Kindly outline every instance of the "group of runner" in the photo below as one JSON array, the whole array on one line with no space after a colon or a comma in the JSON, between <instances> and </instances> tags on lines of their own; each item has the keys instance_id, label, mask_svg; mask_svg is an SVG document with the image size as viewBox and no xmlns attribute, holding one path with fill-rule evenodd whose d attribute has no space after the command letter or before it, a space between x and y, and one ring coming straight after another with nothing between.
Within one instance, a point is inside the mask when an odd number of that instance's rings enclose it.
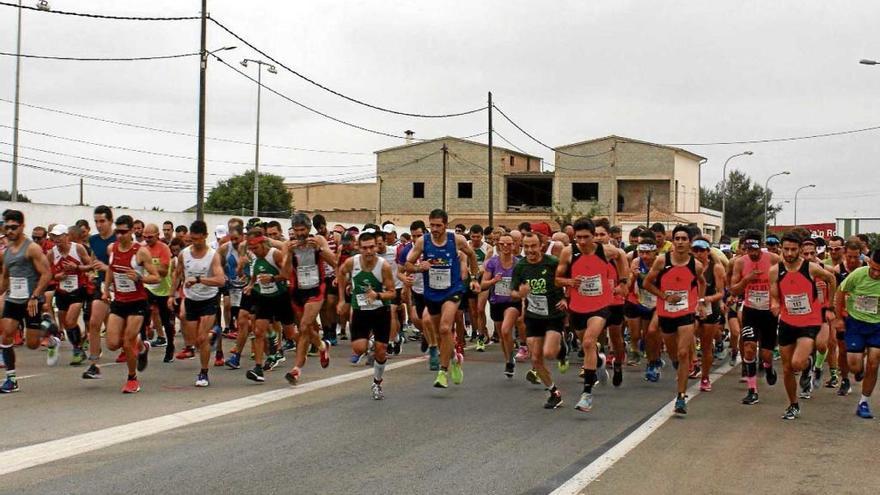
<instances>
[{"instance_id":1,"label":"group of runner","mask_svg":"<svg viewBox=\"0 0 880 495\"><path fill-rule=\"evenodd\" d=\"M549 363L555 360L558 375L568 372L573 354L584 358L579 374L584 384L574 409L587 413L593 408L593 388L610 377L614 388L623 385L623 367L645 364L645 380L657 383L665 364L660 355L665 351L676 374L675 413L686 415L688 379L699 378L700 391L712 391L711 370L728 345L730 366L739 364L748 390L742 404L758 403L758 374L771 386L778 380L773 361L779 356L788 403L783 419L797 419L801 400L810 398L827 361L830 375L824 385L845 397L852 389L850 378L863 382L856 413L861 418L873 418L869 404L880 363L880 250L869 251L863 239L817 238L798 230L764 239L759 231L749 230L716 246L694 226L678 225L668 233L662 224L634 229L625 246L620 229L604 219L581 218L553 233L548 223L524 223L515 228L449 226L446 212L438 208L400 237L393 223L329 230L324 216L293 215L286 240L280 223L233 218L210 233L203 220L184 226L146 224L101 205L94 210L94 235L88 220L35 228L27 238L24 213L10 209L3 213L0 349L7 375L0 392L18 392L15 346L47 347L47 365L57 365L63 338L72 348L71 366L88 364L82 379L101 379L102 349L122 350L116 359L128 365L123 393L136 393L152 347L164 347L164 362L200 358L194 386L207 387L212 364L238 370L248 346L255 365L244 374L249 381L265 382L267 372L287 361L286 352L294 352L293 364L283 376L292 386L300 383L308 356L315 355L324 369L330 364L330 348L351 335L351 363L372 365L371 395L382 400L387 358L400 353L405 321L416 328L437 389L464 382L463 359L468 330L478 352L494 341L500 343L504 376L513 378L517 362L530 361L524 378L547 389L546 409L562 407L564 398ZM224 337L236 341L227 357L222 351ZM176 339L178 321L184 338Z\"/></svg>"}]
</instances>

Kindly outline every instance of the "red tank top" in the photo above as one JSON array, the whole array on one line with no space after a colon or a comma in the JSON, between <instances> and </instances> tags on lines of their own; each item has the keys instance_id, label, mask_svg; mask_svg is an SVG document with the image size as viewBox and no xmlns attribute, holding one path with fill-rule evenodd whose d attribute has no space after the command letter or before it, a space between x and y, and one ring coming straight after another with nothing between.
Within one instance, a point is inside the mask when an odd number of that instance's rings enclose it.
<instances>
[{"instance_id":1,"label":"red tank top","mask_svg":"<svg viewBox=\"0 0 880 495\"><path fill-rule=\"evenodd\" d=\"M129 250L124 252L120 250L118 242L114 242L112 245L109 263L114 291L114 300L118 302L131 302L147 300L147 292L140 280L134 281L122 271L127 268L132 268L143 275L143 267L138 264L136 258L136 254L140 248L138 245L133 243Z\"/></svg>"},{"instance_id":2,"label":"red tank top","mask_svg":"<svg viewBox=\"0 0 880 495\"><path fill-rule=\"evenodd\" d=\"M669 303L662 299L657 299L657 316L673 318L695 313L698 297L696 273L696 263L694 257L690 254L688 263L681 266L673 265L670 253L665 253L665 265L658 278L658 286L662 294L667 295L673 294L677 295L682 299L677 303Z\"/></svg>"},{"instance_id":3,"label":"red tank top","mask_svg":"<svg viewBox=\"0 0 880 495\"><path fill-rule=\"evenodd\" d=\"M612 293L610 289L608 263L605 257L603 246L597 243L593 254L585 254L580 251L576 244L572 244L571 251L572 260L569 269L569 278L585 277L579 286L570 290L569 296L570 302L569 306L572 311L580 313L589 313L601 310L612 304Z\"/></svg>"},{"instance_id":4,"label":"red tank top","mask_svg":"<svg viewBox=\"0 0 880 495\"><path fill-rule=\"evenodd\" d=\"M770 288L769 281L770 255L768 252L762 252L758 261L754 262L748 255L743 257L744 261L741 276L744 277L755 270L760 270L761 274L745 287L744 294L744 306L754 309L761 310L769 310L770 306L769 295Z\"/></svg>"},{"instance_id":5,"label":"red tank top","mask_svg":"<svg viewBox=\"0 0 880 495\"><path fill-rule=\"evenodd\" d=\"M87 274L78 270L66 272L63 263L66 262L72 262L78 265L82 264L77 251L77 244L71 242L68 254L62 255L57 245L50 249L48 256L51 266L51 270L54 275L65 273L65 277L58 281L56 291L67 294L75 292L80 288L89 289L90 280Z\"/></svg>"},{"instance_id":6,"label":"red tank top","mask_svg":"<svg viewBox=\"0 0 880 495\"><path fill-rule=\"evenodd\" d=\"M609 291L611 294L611 301L610 305L615 306L623 305L625 301L625 296L619 296L614 293L614 290L617 286L619 282L619 275L616 264L610 260L607 261Z\"/></svg>"},{"instance_id":7,"label":"red tank top","mask_svg":"<svg viewBox=\"0 0 880 495\"><path fill-rule=\"evenodd\" d=\"M798 327L818 326L822 324L822 306L818 297L817 282L812 279L809 272L809 263L802 260L801 265L797 271L788 271L783 263L779 263L779 273L778 282L780 302L780 320L790 325Z\"/></svg>"}]
</instances>

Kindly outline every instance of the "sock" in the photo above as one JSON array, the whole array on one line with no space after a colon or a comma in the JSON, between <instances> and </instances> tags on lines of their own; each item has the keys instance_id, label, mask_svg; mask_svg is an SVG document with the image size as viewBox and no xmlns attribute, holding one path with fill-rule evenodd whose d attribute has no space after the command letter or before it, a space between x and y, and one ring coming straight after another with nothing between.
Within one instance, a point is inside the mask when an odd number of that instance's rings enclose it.
<instances>
[{"instance_id":1,"label":"sock","mask_svg":"<svg viewBox=\"0 0 880 495\"><path fill-rule=\"evenodd\" d=\"M821 370L827 356L828 351L827 350L823 353L816 353L815 365L815 369L820 370Z\"/></svg>"},{"instance_id":2,"label":"sock","mask_svg":"<svg viewBox=\"0 0 880 495\"><path fill-rule=\"evenodd\" d=\"M511 351L509 354L508 361L509 364L515 364L515 351Z\"/></svg>"},{"instance_id":3,"label":"sock","mask_svg":"<svg viewBox=\"0 0 880 495\"><path fill-rule=\"evenodd\" d=\"M810 356L807 365L801 373L805 373L809 374L813 368L814 358L813 356ZM822 369L818 367L817 367L817 369Z\"/></svg>"},{"instance_id":4,"label":"sock","mask_svg":"<svg viewBox=\"0 0 880 495\"><path fill-rule=\"evenodd\" d=\"M262 369L263 369L261 364L257 363L256 365L255 363L255 371L262 371Z\"/></svg>"},{"instance_id":5,"label":"sock","mask_svg":"<svg viewBox=\"0 0 880 495\"><path fill-rule=\"evenodd\" d=\"M203 368L200 370L200 374L202 374L207 375L208 371L208 369L207 368Z\"/></svg>"},{"instance_id":6,"label":"sock","mask_svg":"<svg viewBox=\"0 0 880 495\"><path fill-rule=\"evenodd\" d=\"M448 367L441 366L439 371L446 372L448 371Z\"/></svg>"},{"instance_id":7,"label":"sock","mask_svg":"<svg viewBox=\"0 0 880 495\"><path fill-rule=\"evenodd\" d=\"M557 358L558 360L562 361L566 359L568 353L568 349L564 339L561 343Z\"/></svg>"},{"instance_id":8,"label":"sock","mask_svg":"<svg viewBox=\"0 0 880 495\"><path fill-rule=\"evenodd\" d=\"M135 380L136 378L136 373L134 374L128 374L128 380Z\"/></svg>"},{"instance_id":9,"label":"sock","mask_svg":"<svg viewBox=\"0 0 880 495\"><path fill-rule=\"evenodd\" d=\"M380 363L377 358L373 363L374 379L375 383L379 383L382 381L385 368L387 360Z\"/></svg>"},{"instance_id":10,"label":"sock","mask_svg":"<svg viewBox=\"0 0 880 495\"><path fill-rule=\"evenodd\" d=\"M555 383L551 383L549 390L550 394L554 394L557 390L557 385L556 387Z\"/></svg>"},{"instance_id":11,"label":"sock","mask_svg":"<svg viewBox=\"0 0 880 495\"><path fill-rule=\"evenodd\" d=\"M749 391L757 392L757 375L747 376L746 380Z\"/></svg>"},{"instance_id":12,"label":"sock","mask_svg":"<svg viewBox=\"0 0 880 495\"><path fill-rule=\"evenodd\" d=\"M66 329L67 336L72 346L76 349L80 349L82 342L82 336L81 331L79 325Z\"/></svg>"},{"instance_id":13,"label":"sock","mask_svg":"<svg viewBox=\"0 0 880 495\"><path fill-rule=\"evenodd\" d=\"M862 393L860 400L859 399L859 404L866 403L868 403L869 397L863 394Z\"/></svg>"},{"instance_id":14,"label":"sock","mask_svg":"<svg viewBox=\"0 0 880 495\"><path fill-rule=\"evenodd\" d=\"M686 396L685 395L684 393L678 393L677 396L677 398L682 399Z\"/></svg>"},{"instance_id":15,"label":"sock","mask_svg":"<svg viewBox=\"0 0 880 495\"><path fill-rule=\"evenodd\" d=\"M2 353L4 362L7 369L6 373L6 377L15 376L15 353L13 347L9 346L10 347L2 347Z\"/></svg>"},{"instance_id":16,"label":"sock","mask_svg":"<svg viewBox=\"0 0 880 495\"><path fill-rule=\"evenodd\" d=\"M757 376L757 365L756 361L752 360L754 361L744 361L746 369L747 375L747 377L753 377Z\"/></svg>"},{"instance_id":17,"label":"sock","mask_svg":"<svg viewBox=\"0 0 880 495\"><path fill-rule=\"evenodd\" d=\"M799 409L799 403L797 402L793 403L792 402L791 406L797 409Z\"/></svg>"},{"instance_id":18,"label":"sock","mask_svg":"<svg viewBox=\"0 0 880 495\"><path fill-rule=\"evenodd\" d=\"M584 380L583 393L592 393L592 389L597 377L597 373L595 369L585 369Z\"/></svg>"}]
</instances>

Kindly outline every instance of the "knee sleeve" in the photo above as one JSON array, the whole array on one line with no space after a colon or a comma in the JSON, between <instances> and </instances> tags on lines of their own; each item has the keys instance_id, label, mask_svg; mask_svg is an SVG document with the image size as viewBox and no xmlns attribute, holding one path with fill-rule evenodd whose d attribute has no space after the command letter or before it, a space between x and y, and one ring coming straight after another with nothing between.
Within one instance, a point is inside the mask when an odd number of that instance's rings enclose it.
<instances>
[{"instance_id":1,"label":"knee sleeve","mask_svg":"<svg viewBox=\"0 0 880 495\"><path fill-rule=\"evenodd\" d=\"M756 332L754 328L750 326L747 326L742 328L740 337L743 342L758 342L758 337Z\"/></svg>"},{"instance_id":2,"label":"knee sleeve","mask_svg":"<svg viewBox=\"0 0 880 495\"><path fill-rule=\"evenodd\" d=\"M747 375L748 377L752 377L757 375L757 360L752 360L754 361L744 361L745 363Z\"/></svg>"}]
</instances>

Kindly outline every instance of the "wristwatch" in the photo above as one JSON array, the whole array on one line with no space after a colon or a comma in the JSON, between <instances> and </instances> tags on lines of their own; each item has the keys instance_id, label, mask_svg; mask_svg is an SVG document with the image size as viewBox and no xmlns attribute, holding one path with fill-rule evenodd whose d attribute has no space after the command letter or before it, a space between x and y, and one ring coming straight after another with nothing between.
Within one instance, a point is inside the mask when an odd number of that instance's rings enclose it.
<instances>
[{"instance_id":1,"label":"wristwatch","mask_svg":"<svg viewBox=\"0 0 880 495\"><path fill-rule=\"evenodd\" d=\"M195 279L196 281L196 283L200 284L201 282L201 277L200 275L196 275Z\"/></svg>"}]
</instances>

